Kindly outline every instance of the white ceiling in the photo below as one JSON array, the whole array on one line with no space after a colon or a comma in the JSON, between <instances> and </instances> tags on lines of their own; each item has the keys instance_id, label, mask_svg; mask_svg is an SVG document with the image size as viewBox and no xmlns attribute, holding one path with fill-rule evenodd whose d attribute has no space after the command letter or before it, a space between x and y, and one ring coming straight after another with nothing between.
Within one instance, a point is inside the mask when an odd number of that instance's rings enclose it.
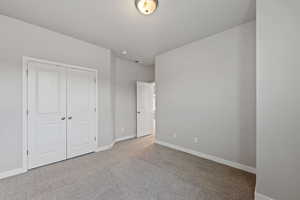
<instances>
[{"instance_id":1,"label":"white ceiling","mask_svg":"<svg viewBox=\"0 0 300 200\"><path fill-rule=\"evenodd\" d=\"M255 19L255 0L160 0L158 9L152 16L144 16L138 13L134 4L134 0L0 0L0 14L6 15L12 17L61 33L107 48L111 49L116 53L120 55L122 50L127 50L128 53L126 57L133 60L139 60L146 65L150 65L154 63L154 57L158 54L185 44L225 30L235 26Z\"/></svg>"}]
</instances>

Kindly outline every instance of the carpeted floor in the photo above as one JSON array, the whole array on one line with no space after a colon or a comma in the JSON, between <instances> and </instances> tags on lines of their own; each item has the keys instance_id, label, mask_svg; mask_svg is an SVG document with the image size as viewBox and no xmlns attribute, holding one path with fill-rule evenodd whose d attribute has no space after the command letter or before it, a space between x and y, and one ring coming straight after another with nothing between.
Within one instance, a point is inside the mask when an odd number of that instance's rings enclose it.
<instances>
[{"instance_id":1,"label":"carpeted floor","mask_svg":"<svg viewBox=\"0 0 300 200\"><path fill-rule=\"evenodd\" d=\"M6 179L0 180L0 200L254 200L255 175L231 168L220 164L166 148L153 143L152 136L143 138L127 141L116 144L112 150L92 154L32 170L24 174Z\"/></svg>"}]
</instances>

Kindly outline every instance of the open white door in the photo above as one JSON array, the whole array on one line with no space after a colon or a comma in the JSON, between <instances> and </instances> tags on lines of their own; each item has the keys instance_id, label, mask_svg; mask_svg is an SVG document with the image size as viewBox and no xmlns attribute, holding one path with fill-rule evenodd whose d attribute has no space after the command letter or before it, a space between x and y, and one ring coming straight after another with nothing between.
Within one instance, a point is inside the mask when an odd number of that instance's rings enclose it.
<instances>
[{"instance_id":1,"label":"open white door","mask_svg":"<svg viewBox=\"0 0 300 200\"><path fill-rule=\"evenodd\" d=\"M148 135L153 134L154 130L153 120L154 118L154 84L152 83L142 82L138 81L137 84L137 137L140 137Z\"/></svg>"},{"instance_id":2,"label":"open white door","mask_svg":"<svg viewBox=\"0 0 300 200\"><path fill-rule=\"evenodd\" d=\"M96 147L96 74L93 72L70 69L68 72L68 82L67 86L68 90L67 101L67 111L68 115L67 128L67 158L70 158L88 153L95 151Z\"/></svg>"},{"instance_id":3,"label":"open white door","mask_svg":"<svg viewBox=\"0 0 300 200\"><path fill-rule=\"evenodd\" d=\"M53 65L37 63L29 63L28 68L28 107L29 111L28 120L28 149L29 153L28 158L28 167L29 169L56 162L66 159L66 70L63 68L57 67Z\"/></svg>"}]
</instances>

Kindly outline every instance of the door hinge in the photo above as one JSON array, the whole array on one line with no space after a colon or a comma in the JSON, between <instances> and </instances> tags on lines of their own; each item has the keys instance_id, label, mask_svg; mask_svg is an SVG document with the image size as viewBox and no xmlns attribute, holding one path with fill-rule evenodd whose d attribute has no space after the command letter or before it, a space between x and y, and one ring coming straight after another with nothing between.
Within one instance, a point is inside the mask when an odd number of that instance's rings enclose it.
<instances>
[{"instance_id":1,"label":"door hinge","mask_svg":"<svg viewBox=\"0 0 300 200\"><path fill-rule=\"evenodd\" d=\"M26 151L27 156L29 156L29 150Z\"/></svg>"},{"instance_id":2,"label":"door hinge","mask_svg":"<svg viewBox=\"0 0 300 200\"><path fill-rule=\"evenodd\" d=\"M27 68L26 71L26 76L28 76L29 72Z\"/></svg>"},{"instance_id":3,"label":"door hinge","mask_svg":"<svg viewBox=\"0 0 300 200\"><path fill-rule=\"evenodd\" d=\"M95 142L96 141L96 137L94 137Z\"/></svg>"},{"instance_id":4,"label":"door hinge","mask_svg":"<svg viewBox=\"0 0 300 200\"><path fill-rule=\"evenodd\" d=\"M97 83L96 77L95 79L94 77L94 82Z\"/></svg>"},{"instance_id":5,"label":"door hinge","mask_svg":"<svg viewBox=\"0 0 300 200\"><path fill-rule=\"evenodd\" d=\"M94 109L95 113L97 110L95 107Z\"/></svg>"},{"instance_id":6,"label":"door hinge","mask_svg":"<svg viewBox=\"0 0 300 200\"><path fill-rule=\"evenodd\" d=\"M29 110L27 108L26 113L28 116L29 114Z\"/></svg>"}]
</instances>

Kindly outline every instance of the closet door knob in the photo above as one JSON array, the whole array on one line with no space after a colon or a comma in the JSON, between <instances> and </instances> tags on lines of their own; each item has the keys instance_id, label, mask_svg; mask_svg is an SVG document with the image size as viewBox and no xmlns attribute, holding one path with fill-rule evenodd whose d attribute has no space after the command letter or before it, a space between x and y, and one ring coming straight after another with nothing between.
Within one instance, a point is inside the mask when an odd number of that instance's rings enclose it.
<instances>
[{"instance_id":1,"label":"closet door knob","mask_svg":"<svg viewBox=\"0 0 300 200\"><path fill-rule=\"evenodd\" d=\"M65 120L67 118L63 117L62 116L61 120Z\"/></svg>"},{"instance_id":2,"label":"closet door knob","mask_svg":"<svg viewBox=\"0 0 300 200\"><path fill-rule=\"evenodd\" d=\"M68 117L69 120L73 119L72 118L72 116Z\"/></svg>"}]
</instances>

